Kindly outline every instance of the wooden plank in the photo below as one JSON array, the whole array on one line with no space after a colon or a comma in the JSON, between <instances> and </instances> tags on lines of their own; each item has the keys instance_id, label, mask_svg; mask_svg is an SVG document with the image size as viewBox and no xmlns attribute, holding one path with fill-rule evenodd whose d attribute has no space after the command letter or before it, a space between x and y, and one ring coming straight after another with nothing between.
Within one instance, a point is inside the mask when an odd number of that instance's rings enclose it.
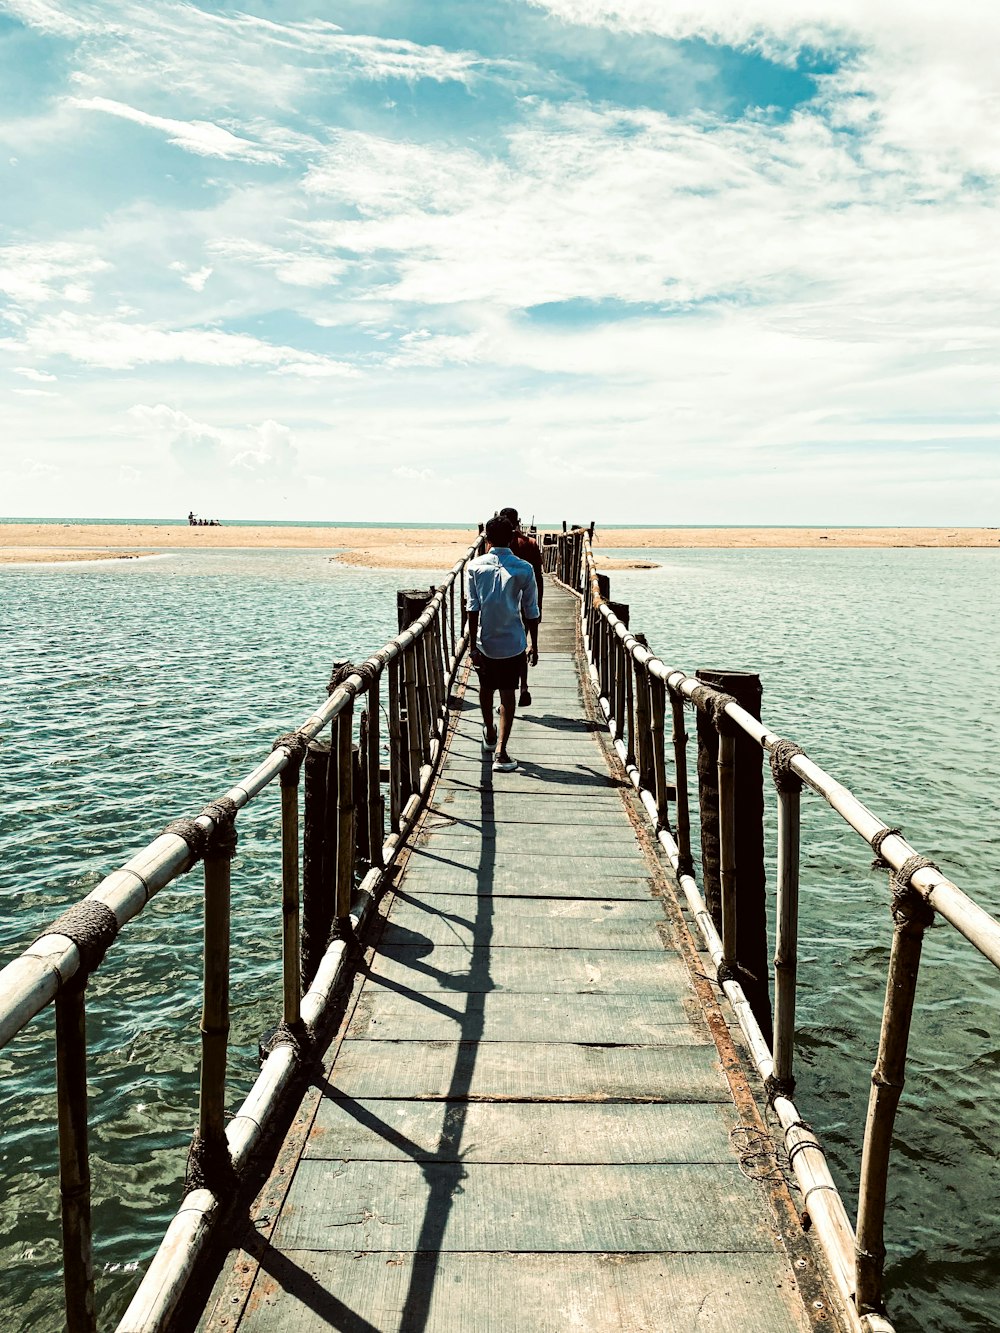
<instances>
[{"instance_id":1,"label":"wooden plank","mask_svg":"<svg viewBox=\"0 0 1000 1333\"><path fill-rule=\"evenodd\" d=\"M393 898L389 919L380 938L380 947L421 941L431 945L470 945L482 936L481 916L487 912L489 941L494 947L586 949L598 943L603 950L629 950L648 946L669 929L658 901L595 903L591 900L516 899L500 896L483 899L469 896L438 894L424 902L404 893Z\"/></svg>"},{"instance_id":2,"label":"wooden plank","mask_svg":"<svg viewBox=\"0 0 1000 1333\"><path fill-rule=\"evenodd\" d=\"M639 1046L560 1044L557 1061L553 1059L553 1046L547 1043L450 1041L349 1040L341 1048L331 1078L334 1098L445 1099L460 1096L470 1100L571 1101L730 1102L730 1096L714 1046L707 1036L690 1030L681 1044Z\"/></svg>"},{"instance_id":3,"label":"wooden plank","mask_svg":"<svg viewBox=\"0 0 1000 1333\"><path fill-rule=\"evenodd\" d=\"M239 1326L241 1333L261 1333L279 1328L290 1333L326 1333L332 1328L349 1333L377 1333L382 1330L436 1330L448 1333L634 1333L805 1333L810 1329L784 1256L755 1253L718 1255L652 1254L609 1255L528 1253L415 1255L400 1253L387 1261L385 1253L290 1251L285 1256L269 1251L268 1271L258 1274L251 1305Z\"/></svg>"},{"instance_id":4,"label":"wooden plank","mask_svg":"<svg viewBox=\"0 0 1000 1333\"><path fill-rule=\"evenodd\" d=\"M616 792L608 796L589 794L585 801L571 799L553 800L541 806L537 798L515 793L481 793L462 793L454 791L437 791L425 827L434 828L434 815L476 828L504 824L513 825L519 829L529 825L552 830L596 827L620 830L625 812L621 798Z\"/></svg>"},{"instance_id":5,"label":"wooden plank","mask_svg":"<svg viewBox=\"0 0 1000 1333\"><path fill-rule=\"evenodd\" d=\"M515 773L493 775L489 763L472 759L449 764L444 775L437 783L436 793L501 791L505 794L528 794L534 799L565 798L575 801L588 800L595 795L619 795L623 789L620 782L580 766L569 768L555 768L534 763L518 753L519 770Z\"/></svg>"},{"instance_id":6,"label":"wooden plank","mask_svg":"<svg viewBox=\"0 0 1000 1333\"><path fill-rule=\"evenodd\" d=\"M428 943L380 944L367 969L370 981L380 986L405 986L421 993L440 991L467 994L481 992L532 995L536 1000L558 994L650 996L657 999L680 1002L693 994L685 963L676 954L667 952L651 930L646 949L605 951L598 945L575 949L504 949L480 938L473 947L433 946ZM484 914L482 935L488 935L488 915Z\"/></svg>"},{"instance_id":7,"label":"wooden plank","mask_svg":"<svg viewBox=\"0 0 1000 1333\"><path fill-rule=\"evenodd\" d=\"M667 1104L492 1103L387 1101L341 1102L323 1100L303 1155L328 1160L460 1160L465 1162L561 1164L733 1162L730 1134L740 1123L733 1107L709 1103Z\"/></svg>"},{"instance_id":8,"label":"wooden plank","mask_svg":"<svg viewBox=\"0 0 1000 1333\"><path fill-rule=\"evenodd\" d=\"M429 992L398 982L391 986L365 985L348 1032L351 1038L397 1042L417 1032L425 1040L540 1043L549 1040L554 1047L563 1043L673 1045L690 1041L693 1030L674 997L663 999L647 996L612 996L568 993L551 995L531 993L529 1002L524 993L496 992Z\"/></svg>"},{"instance_id":9,"label":"wooden plank","mask_svg":"<svg viewBox=\"0 0 1000 1333\"><path fill-rule=\"evenodd\" d=\"M567 856L597 858L606 856L620 858L638 850L638 842L634 833L622 819L620 827L606 822L583 825L546 825L513 821L498 821L482 826L470 820L441 818L438 822L432 814L425 824L417 845L423 847L433 844L434 850L465 850L481 848L483 862L502 852L546 853L555 860Z\"/></svg>"},{"instance_id":10,"label":"wooden plank","mask_svg":"<svg viewBox=\"0 0 1000 1333\"><path fill-rule=\"evenodd\" d=\"M471 897L552 898L560 903L583 899L593 901L649 901L657 891L653 878L640 878L642 867L625 858L577 858L581 864L580 877L567 885L565 876L546 858L527 856L486 857L479 861L481 845L468 843L441 850L435 865L420 865L411 860L411 870L405 882L414 894L430 898L442 894L458 894ZM595 859L628 873L601 874L595 867ZM448 860L452 856L475 861L471 865Z\"/></svg>"},{"instance_id":11,"label":"wooden plank","mask_svg":"<svg viewBox=\"0 0 1000 1333\"><path fill-rule=\"evenodd\" d=\"M550 1252L671 1252L698 1253L772 1250L774 1243L760 1191L748 1189L736 1163L546 1166L543 1188L535 1165L389 1162L336 1163L303 1158L274 1234L275 1245L292 1248L377 1252L486 1252L545 1249Z\"/></svg>"}]
</instances>

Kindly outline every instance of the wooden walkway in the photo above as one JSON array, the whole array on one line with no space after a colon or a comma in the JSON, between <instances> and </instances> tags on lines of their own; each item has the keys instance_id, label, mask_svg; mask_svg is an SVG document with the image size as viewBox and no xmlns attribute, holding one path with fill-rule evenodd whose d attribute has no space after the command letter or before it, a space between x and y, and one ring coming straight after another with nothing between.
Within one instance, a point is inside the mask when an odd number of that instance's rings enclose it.
<instances>
[{"instance_id":1,"label":"wooden walkway","mask_svg":"<svg viewBox=\"0 0 1000 1333\"><path fill-rule=\"evenodd\" d=\"M374 923L367 960L322 1079L309 1094L199 1327L216 1333L341 1329L356 1333L558 1333L636 1332L799 1333L814 1326L777 1233L764 1187L741 1172L737 1150L741 1120L685 960L656 891L661 871L632 829L622 791L584 704L576 655L578 602L550 586L531 707L520 712L510 746L520 771L494 775L483 751L476 695L467 694L422 833L388 905Z\"/></svg>"}]
</instances>

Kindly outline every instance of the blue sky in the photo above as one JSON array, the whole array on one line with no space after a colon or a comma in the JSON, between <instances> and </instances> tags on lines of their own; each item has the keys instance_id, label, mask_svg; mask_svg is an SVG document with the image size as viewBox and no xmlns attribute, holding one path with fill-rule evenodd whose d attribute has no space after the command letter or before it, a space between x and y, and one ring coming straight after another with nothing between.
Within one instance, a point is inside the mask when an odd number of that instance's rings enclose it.
<instances>
[{"instance_id":1,"label":"blue sky","mask_svg":"<svg viewBox=\"0 0 1000 1333\"><path fill-rule=\"evenodd\" d=\"M997 206L1000 177L1000 6L969 0L954 17L936 0L483 0L479 3L259 3L242 6L0 0L0 515L181 516L189 509L230 518L464 521L507 502L542 516L653 523L1000 523Z\"/></svg>"}]
</instances>

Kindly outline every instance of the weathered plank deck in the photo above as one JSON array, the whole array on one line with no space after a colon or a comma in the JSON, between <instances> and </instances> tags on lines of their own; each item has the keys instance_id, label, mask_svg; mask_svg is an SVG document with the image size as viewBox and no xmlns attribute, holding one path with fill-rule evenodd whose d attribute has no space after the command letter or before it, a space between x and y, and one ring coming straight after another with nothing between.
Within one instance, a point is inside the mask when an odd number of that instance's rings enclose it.
<instances>
[{"instance_id":1,"label":"weathered plank deck","mask_svg":"<svg viewBox=\"0 0 1000 1333\"><path fill-rule=\"evenodd\" d=\"M731 1134L742 1123L682 953L671 946L671 927L654 889L660 872L632 829L619 787L585 708L575 657L577 602L554 587L546 595L541 660L532 677L533 705L519 714L511 744L519 772L494 775L482 750L476 696L467 695L423 831L383 918L324 1077L304 1103L285 1149L200 1325L215 1333L335 1329L372 1333L468 1330L473 1333L629 1330L801 1333L812 1325L761 1185L742 1174Z\"/></svg>"}]
</instances>

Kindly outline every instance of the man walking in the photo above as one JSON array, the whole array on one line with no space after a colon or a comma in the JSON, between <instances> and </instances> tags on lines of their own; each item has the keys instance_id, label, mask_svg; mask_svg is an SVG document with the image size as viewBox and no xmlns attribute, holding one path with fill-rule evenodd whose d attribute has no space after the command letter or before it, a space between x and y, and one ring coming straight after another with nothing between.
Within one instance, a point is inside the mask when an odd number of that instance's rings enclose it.
<instances>
[{"instance_id":1,"label":"man walking","mask_svg":"<svg viewBox=\"0 0 1000 1333\"><path fill-rule=\"evenodd\" d=\"M509 519L513 529L510 545L513 554L531 565L535 575L537 601L539 622L541 618L543 595L543 565L541 551L536 541L523 531L520 524L518 511L510 506L499 511L500 516ZM528 686L528 669L526 660L520 680L519 706L525 707L530 706L532 701Z\"/></svg>"},{"instance_id":2,"label":"man walking","mask_svg":"<svg viewBox=\"0 0 1000 1333\"><path fill-rule=\"evenodd\" d=\"M507 750L515 713L516 691L523 672L526 680L528 659L535 666L538 660L537 641L539 616L533 567L514 556L509 547L514 530L507 518L497 516L486 522L486 552L470 562L465 573L469 632L472 660L480 679L480 703L483 719L483 748L495 752L492 768L500 772L516 771L517 765ZM498 732L493 719L493 698L500 691L500 723Z\"/></svg>"}]
</instances>

